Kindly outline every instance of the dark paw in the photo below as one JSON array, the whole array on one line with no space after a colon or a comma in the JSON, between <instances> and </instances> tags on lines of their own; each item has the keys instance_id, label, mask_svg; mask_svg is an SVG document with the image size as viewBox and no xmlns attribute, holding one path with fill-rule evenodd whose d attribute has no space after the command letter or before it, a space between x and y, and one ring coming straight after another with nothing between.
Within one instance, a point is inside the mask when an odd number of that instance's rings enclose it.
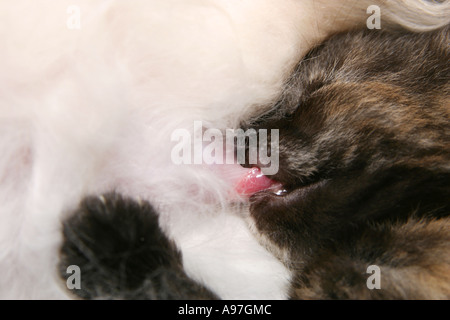
<instances>
[{"instance_id":1,"label":"dark paw","mask_svg":"<svg viewBox=\"0 0 450 320\"><path fill-rule=\"evenodd\" d=\"M72 274L67 272L69 266L79 266L80 276L79 289L68 286L74 294L86 299L203 299L214 298L213 294L207 289L188 278L183 269L181 255L174 243L167 238L159 227L157 214L151 205L146 202L138 202L113 193L98 197L87 197L63 224L63 244L61 248L60 273L63 279L68 282L77 279L68 279Z\"/></svg>"}]
</instances>

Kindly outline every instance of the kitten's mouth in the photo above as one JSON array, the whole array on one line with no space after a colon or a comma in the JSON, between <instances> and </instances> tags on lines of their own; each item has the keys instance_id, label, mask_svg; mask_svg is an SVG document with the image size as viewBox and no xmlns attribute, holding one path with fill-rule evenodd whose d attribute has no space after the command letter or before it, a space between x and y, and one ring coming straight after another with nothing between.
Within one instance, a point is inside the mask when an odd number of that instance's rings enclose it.
<instances>
[{"instance_id":1,"label":"kitten's mouth","mask_svg":"<svg viewBox=\"0 0 450 320\"><path fill-rule=\"evenodd\" d=\"M281 183L277 181L273 180L266 176L262 173L260 168L256 167L252 167L242 179L238 183L236 187L236 191L240 194L244 196L250 196L256 193L264 191L268 193L272 193L277 196L282 196L288 194L288 189Z\"/></svg>"},{"instance_id":2,"label":"kitten's mouth","mask_svg":"<svg viewBox=\"0 0 450 320\"><path fill-rule=\"evenodd\" d=\"M304 199L312 192L319 188L323 187L327 182L328 180L324 179L313 182L295 185L284 184L278 181L271 179L263 174L260 168L256 167L252 167L247 171L246 175L242 177L236 187L236 191L241 195L246 197L250 197L257 194L269 196L273 199L275 198L292 199L290 198Z\"/></svg>"}]
</instances>

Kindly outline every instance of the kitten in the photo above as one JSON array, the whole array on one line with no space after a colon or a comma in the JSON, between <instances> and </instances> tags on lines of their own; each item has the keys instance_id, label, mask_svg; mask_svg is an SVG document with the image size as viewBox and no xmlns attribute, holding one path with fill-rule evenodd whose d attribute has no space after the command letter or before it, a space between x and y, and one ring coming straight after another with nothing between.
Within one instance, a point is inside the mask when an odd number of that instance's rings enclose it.
<instances>
[{"instance_id":1,"label":"kitten","mask_svg":"<svg viewBox=\"0 0 450 320\"><path fill-rule=\"evenodd\" d=\"M298 66L272 114L252 123L258 127L280 129L279 147L280 169L273 179L283 184L286 191L281 196L268 192L256 193L251 200L251 220L259 235L295 273L290 294L291 298L306 299L450 299L450 65L450 46L449 27L438 31L421 34L391 34L367 31L336 36L321 46L311 51ZM369 290L365 281L370 275L366 271L372 264L380 268L381 289Z\"/></svg>"},{"instance_id":2,"label":"kitten","mask_svg":"<svg viewBox=\"0 0 450 320\"><path fill-rule=\"evenodd\" d=\"M450 104L449 27L440 30L421 34L403 33L394 34L367 30L338 35L311 51L298 65L279 100L269 113L246 122L244 127L279 129L279 149L270 151L279 153L280 169L271 179L282 184L282 190L269 190L255 193L250 199L249 225L256 237L290 269L293 275L289 295L292 299L450 299ZM110 194L103 197L89 197L64 224L65 241L61 251L61 275L65 279L67 265L76 264L89 275L81 291L75 292L84 298L217 298L212 291L193 281L184 273L179 252L159 229L155 210L148 203L140 204L116 194ZM380 289L368 289L368 267L373 265L380 269Z\"/></svg>"}]
</instances>

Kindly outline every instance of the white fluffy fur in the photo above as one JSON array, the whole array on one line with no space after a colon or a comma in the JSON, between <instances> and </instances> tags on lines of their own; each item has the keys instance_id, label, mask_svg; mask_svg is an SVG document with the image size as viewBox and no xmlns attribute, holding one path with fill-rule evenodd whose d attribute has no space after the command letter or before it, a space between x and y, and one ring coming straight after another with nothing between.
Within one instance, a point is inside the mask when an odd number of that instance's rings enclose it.
<instances>
[{"instance_id":1,"label":"white fluffy fur","mask_svg":"<svg viewBox=\"0 0 450 320\"><path fill-rule=\"evenodd\" d=\"M193 129L193 120L201 120L207 125L219 128L234 127L245 116L263 111L257 107L268 103L276 96L287 73L307 50L331 33L365 24L367 6L378 1L346 0L341 1L311 0L95 0L0 0L0 220L0 298L42 299L67 298L67 294L56 274L61 218L83 195L115 190L133 197L149 200L161 210L161 225L182 249L186 270L197 280L202 281L223 298L236 299L285 299L289 272L257 243L240 217L226 207L231 186L228 180L207 166L174 166L170 160L171 134L177 128ZM379 1L382 11L386 8L386 21L398 22L412 29L424 30L448 23L449 4L430 5L425 1ZM70 30L66 27L67 7L72 4L81 7L81 30Z\"/></svg>"}]
</instances>

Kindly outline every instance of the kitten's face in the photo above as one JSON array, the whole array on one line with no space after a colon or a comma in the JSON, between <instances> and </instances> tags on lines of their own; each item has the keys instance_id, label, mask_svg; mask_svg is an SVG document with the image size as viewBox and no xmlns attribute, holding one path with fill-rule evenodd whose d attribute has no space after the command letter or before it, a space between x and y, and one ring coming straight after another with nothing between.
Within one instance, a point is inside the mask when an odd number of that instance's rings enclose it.
<instances>
[{"instance_id":1,"label":"kitten's face","mask_svg":"<svg viewBox=\"0 0 450 320\"><path fill-rule=\"evenodd\" d=\"M279 149L272 152L279 152L279 171L272 178L284 185L286 193L266 191L255 194L252 198L251 213L258 230L281 248L298 247L305 252L330 241L341 240L368 220L387 219L406 219L412 210L420 205L425 210L443 203L438 191L434 196L432 189L447 188L444 178L449 176L446 172L430 179L430 172L444 169L449 158L447 133L449 113L448 107L448 87L442 79L425 78L422 74L427 70L426 62L399 56L383 47L389 45L372 35L339 37L313 52L299 67L300 72L292 77L273 114L255 122L256 127L279 130ZM414 42L406 43L410 56L414 57ZM396 48L395 37L390 45ZM419 84L414 81L423 77ZM433 180L433 187L428 186Z\"/></svg>"}]
</instances>

